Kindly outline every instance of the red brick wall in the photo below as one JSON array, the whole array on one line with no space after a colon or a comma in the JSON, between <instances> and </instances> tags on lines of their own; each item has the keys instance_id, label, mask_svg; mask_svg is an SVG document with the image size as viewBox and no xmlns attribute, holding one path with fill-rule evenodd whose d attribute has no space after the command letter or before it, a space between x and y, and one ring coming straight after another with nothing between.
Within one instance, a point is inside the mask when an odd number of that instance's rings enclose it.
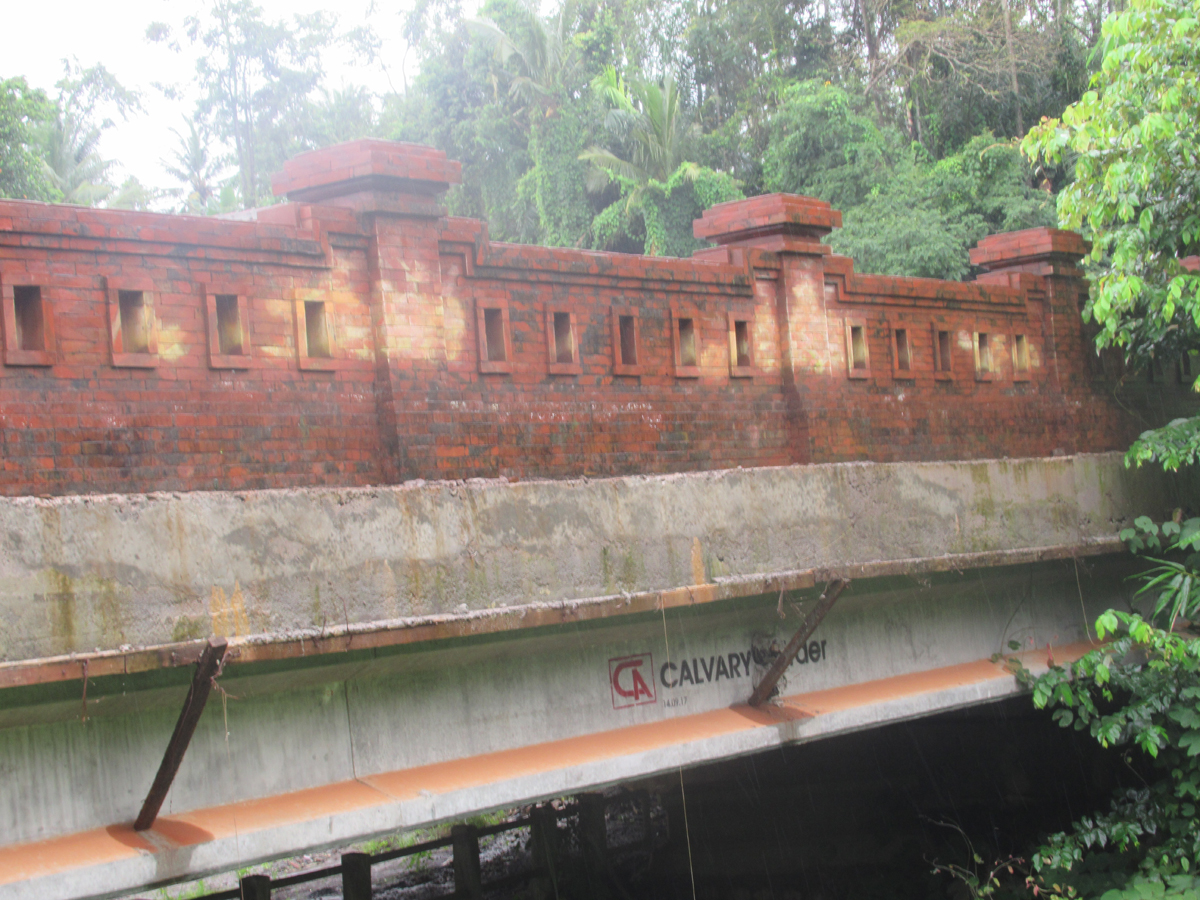
<instances>
[{"instance_id":1,"label":"red brick wall","mask_svg":"<svg viewBox=\"0 0 1200 900\"><path fill-rule=\"evenodd\" d=\"M251 222L181 217L0 201L0 303L5 365L0 366L0 492L7 495L369 484L419 478L575 476L833 461L1025 456L1123 447L1146 423L1122 410L1132 401L1156 421L1190 407L1190 396L1169 371L1120 403L1086 345L1077 311L1084 285L1073 262L1083 250L1074 237L1045 229L988 239L974 255L990 272L971 285L860 275L816 241L839 221L836 212L813 200L773 196L715 208L697 223L697 234L720 245L687 261L492 244L478 221L442 218L434 200L458 169L433 150L378 142L359 142L302 156L289 163L276 186L294 202L258 211ZM153 304L158 356L115 357L109 311L120 290L143 291ZM243 298L249 354L223 359L212 345L210 322L216 293ZM625 375L614 355L614 309L638 315L638 368ZM305 357L304 301L323 301L331 336L330 358ZM35 285L41 292L48 344L33 354L17 295ZM547 350L555 312L573 315L578 358L554 367ZM487 307L508 319L502 360L481 360L480 322ZM863 327L871 365L853 378L847 362L846 322ZM693 320L697 365L677 371L675 316ZM952 374L937 378L932 360L933 323L954 335ZM731 321L749 322L753 366L731 370ZM990 334L998 366L989 380L977 380L972 342L975 332ZM913 353L910 373L894 371L892 332L907 327ZM1012 335L1025 334L1031 363L1028 380L1013 379Z\"/></svg>"}]
</instances>

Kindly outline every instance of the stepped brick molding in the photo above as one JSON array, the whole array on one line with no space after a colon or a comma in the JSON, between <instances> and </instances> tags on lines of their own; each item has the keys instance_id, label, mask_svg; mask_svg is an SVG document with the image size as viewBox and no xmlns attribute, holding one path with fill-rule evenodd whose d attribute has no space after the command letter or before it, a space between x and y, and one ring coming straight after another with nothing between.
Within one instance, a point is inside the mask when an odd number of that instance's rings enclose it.
<instances>
[{"instance_id":1,"label":"stepped brick molding","mask_svg":"<svg viewBox=\"0 0 1200 900\"><path fill-rule=\"evenodd\" d=\"M368 139L303 154L288 162L272 184L288 202L226 218L200 218L0 201L0 492L6 495L352 485L477 476L520 478L663 472L863 459L887 461L1031 456L1122 448L1144 427L1194 410L1186 359L1134 376L1095 356L1078 314L1087 286L1075 264L1087 248L1077 235L1045 228L987 238L971 254L983 274L972 284L861 274L820 240L840 223L840 213L815 199L774 194L716 206L695 223L695 234L716 245L687 260L492 243L483 222L446 216L437 197L460 178L460 165L433 148Z\"/></svg>"}]
</instances>

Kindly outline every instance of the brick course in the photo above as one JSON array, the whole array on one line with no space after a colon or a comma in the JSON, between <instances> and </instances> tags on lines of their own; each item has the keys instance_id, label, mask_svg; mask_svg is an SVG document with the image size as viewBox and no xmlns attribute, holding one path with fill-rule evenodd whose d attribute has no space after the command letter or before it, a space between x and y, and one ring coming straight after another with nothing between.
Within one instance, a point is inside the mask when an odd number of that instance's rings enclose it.
<instances>
[{"instance_id":1,"label":"brick course","mask_svg":"<svg viewBox=\"0 0 1200 900\"><path fill-rule=\"evenodd\" d=\"M1120 367L1092 355L1077 311L1087 288L1074 264L1086 249L1079 236L1046 228L988 238L971 255L987 272L971 285L860 274L819 240L841 217L816 199L775 195L717 206L696 223L696 234L718 245L687 261L492 243L482 222L445 217L435 197L458 177L458 165L431 148L365 140L300 155L273 182L291 201L233 219L194 218L0 201L0 294L5 364L0 367L0 493L7 495L372 484L419 478L578 476L864 459L887 460L1026 456L1124 447L1142 427L1194 409L1190 394L1168 368L1156 384L1129 378L1120 403L1113 398ZM142 293L157 333L157 354L129 354L115 312L121 291ZM232 296L247 331L241 355L223 355L214 347L218 296ZM554 311L572 314L578 362L556 365L548 353ZM617 310L637 317L637 369L621 369ZM693 319L697 365L676 372L677 317ZM38 287L48 321L39 338L29 303L18 310L13 289ZM951 334L952 369L948 379L934 372L933 349L938 329ZM306 310L324 315L331 352L323 357L305 330ZM848 358L849 324L862 329L870 366L854 370ZM507 322L499 359L481 359L487 322ZM987 334L995 371L976 378L975 348L977 333ZM751 366L737 368L733 323L747 322ZM908 330L912 370L895 370L894 329ZM1024 335L1031 369L1026 380L1013 370L1013 336Z\"/></svg>"}]
</instances>

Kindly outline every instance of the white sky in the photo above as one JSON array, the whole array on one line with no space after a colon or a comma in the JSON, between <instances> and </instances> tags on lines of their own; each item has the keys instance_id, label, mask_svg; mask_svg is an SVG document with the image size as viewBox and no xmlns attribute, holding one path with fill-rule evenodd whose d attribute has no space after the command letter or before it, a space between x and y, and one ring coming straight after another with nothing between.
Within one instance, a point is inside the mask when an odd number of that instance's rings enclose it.
<instances>
[{"instance_id":1,"label":"white sky","mask_svg":"<svg viewBox=\"0 0 1200 900\"><path fill-rule=\"evenodd\" d=\"M178 30L184 18L200 9L204 0L120 0L116 3L101 3L94 0L62 0L47 7L24 0L8 0L5 11L6 44L0 56L0 78L24 76L30 84L53 93L55 82L62 78L62 58L75 57L84 68L101 62L127 88L140 91L147 111L118 123L104 136L101 155L118 163L112 174L117 185L130 173L150 187L179 187L164 170L160 160L169 157L178 139L168 130L173 127L186 134L184 119L194 108L195 51L184 42L182 54L145 40L146 25L162 20ZM291 19L292 14L327 10L336 14L342 31L364 23L372 0L257 0L267 20ZM379 95L390 90L387 76L379 65L365 69L348 58L330 54L325 60L328 84L332 89L360 83ZM389 11L374 10L370 20L384 41L384 53L397 90L402 89L400 68L406 46L400 36L401 15L394 5ZM151 85L156 82L174 84L184 89L188 99L170 101Z\"/></svg>"}]
</instances>

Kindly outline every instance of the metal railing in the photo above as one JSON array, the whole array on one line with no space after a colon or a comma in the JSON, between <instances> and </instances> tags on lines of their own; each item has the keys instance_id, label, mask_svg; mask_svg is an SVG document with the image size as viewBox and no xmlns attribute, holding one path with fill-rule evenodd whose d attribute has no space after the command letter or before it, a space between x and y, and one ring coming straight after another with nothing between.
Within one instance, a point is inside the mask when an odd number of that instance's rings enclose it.
<instances>
[{"instance_id":1,"label":"metal railing","mask_svg":"<svg viewBox=\"0 0 1200 900\"><path fill-rule=\"evenodd\" d=\"M602 852L608 852L604 820L605 800L597 795L588 795L561 809L544 806L536 808L532 815L487 826L454 825L449 836L370 854L358 852L343 853L340 864L277 878L262 874L242 876L237 887L204 895L196 900L271 900L273 891L306 883L342 876L344 900L372 900L371 867L381 863L453 846L454 891L434 898L467 898L479 900L485 891L511 888L538 878L554 878L556 852L543 835L539 842L537 832L538 827L557 829L559 820L579 815L581 829L588 817L580 813L589 804L599 811L599 830L588 839L602 847ZM482 881L478 839L529 827L541 849L534 848L534 867L487 882ZM613 852L631 849L635 846L611 848Z\"/></svg>"}]
</instances>

